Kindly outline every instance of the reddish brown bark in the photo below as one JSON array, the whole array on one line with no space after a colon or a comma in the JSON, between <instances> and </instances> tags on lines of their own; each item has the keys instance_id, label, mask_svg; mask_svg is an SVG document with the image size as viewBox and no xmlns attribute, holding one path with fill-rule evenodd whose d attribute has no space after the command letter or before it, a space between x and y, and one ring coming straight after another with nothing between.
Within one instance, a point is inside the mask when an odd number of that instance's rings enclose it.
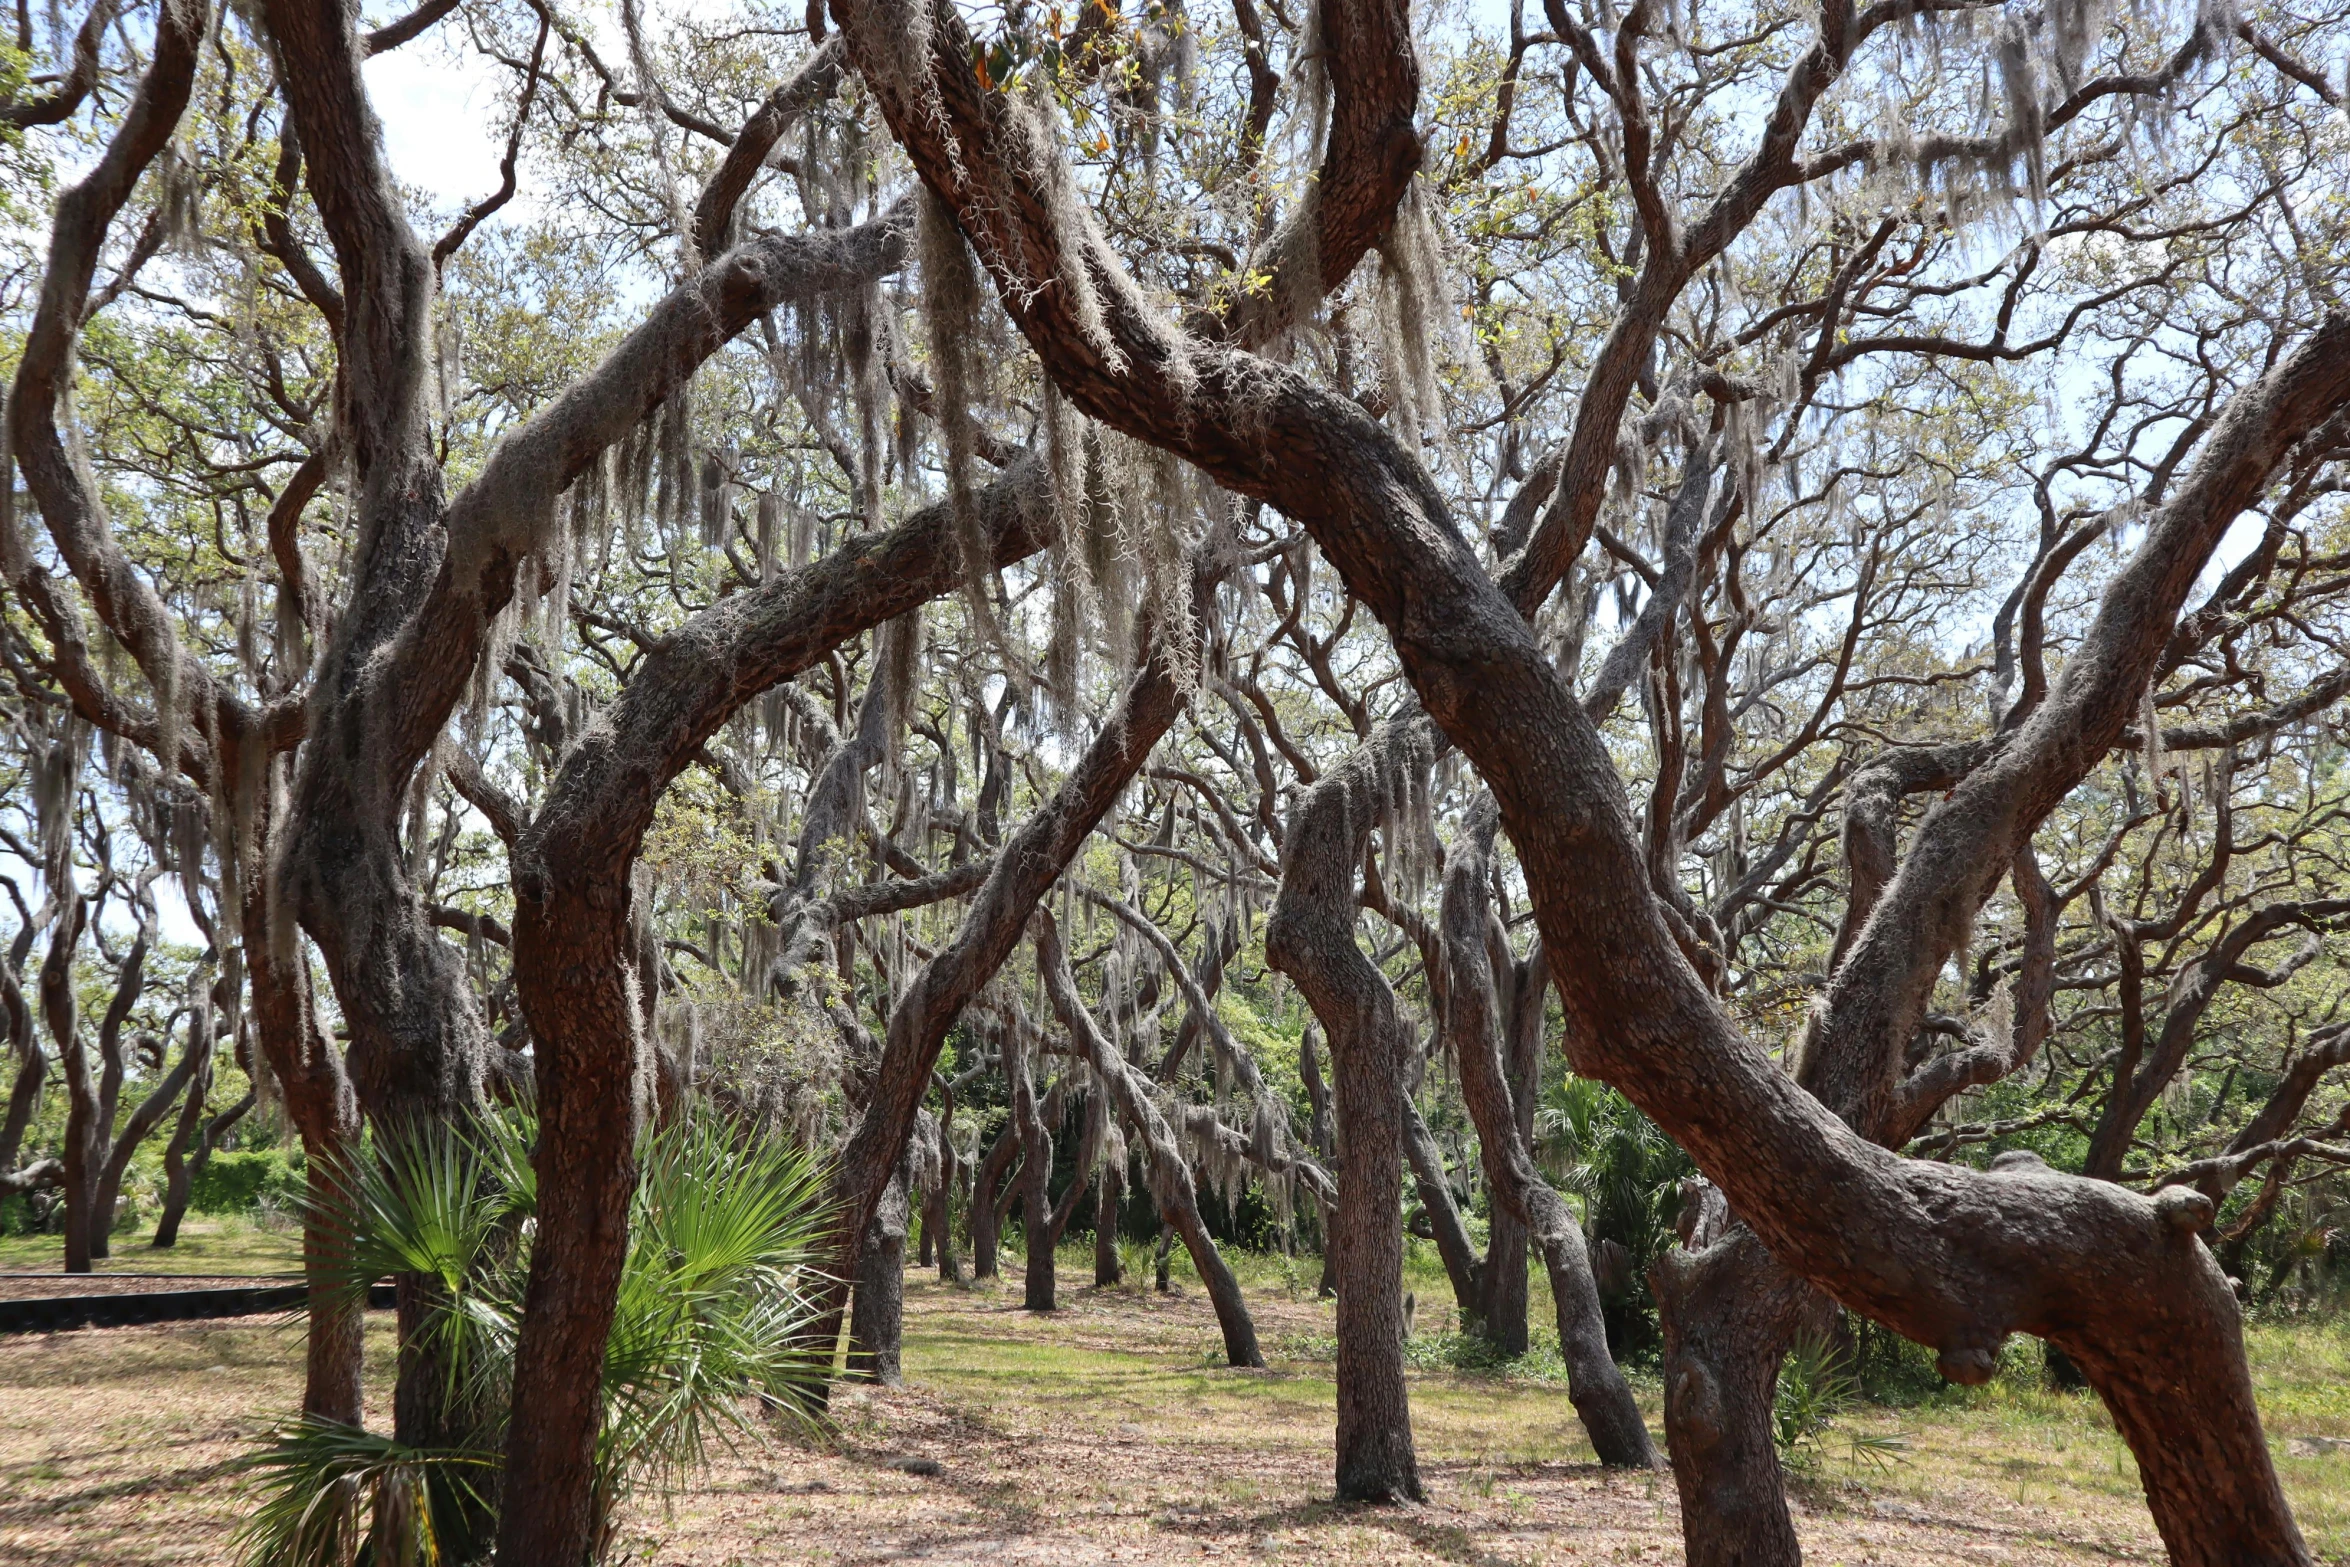
<instances>
[{"instance_id":1,"label":"reddish brown bark","mask_svg":"<svg viewBox=\"0 0 2350 1567\"><path fill-rule=\"evenodd\" d=\"M2083 1365L2138 1454L2151 1506L2175 1557L2189 1563L2306 1561L2259 1432L2232 1294L2193 1236L2209 1206L2200 1196L2149 1201L2101 1184L2014 1170L1983 1174L1899 1159L1855 1133L1731 1025L1672 937L1603 743L1565 689L1510 598L1492 585L1419 465L1360 409L1282 370L1170 337L1091 229L1063 232L1051 186L1066 175L1040 129L973 75L960 23L940 14L922 70L867 71L891 130L1003 279L1002 297L1061 389L1094 416L1189 458L1230 488L1270 501L1306 525L1357 597L1386 627L1425 709L1488 780L1525 869L1580 1070L1616 1084L1690 1151L1775 1255L1857 1308L1938 1349L1945 1375L1979 1382L2013 1330L2052 1336ZM1964 933L1983 880L2008 865L2013 827L2037 819L2116 738L2210 545L2308 433L2350 397L2350 320L2334 319L2221 418L2057 683L2049 702L1931 816L1983 828L1956 866L1931 855L1920 881L1888 894L1853 950L1903 941L1931 972ZM1075 264L1093 278L1123 361L1105 361L1052 282ZM1880 1054L1923 989L1898 982L1840 1021ZM889 43L875 12L843 0L835 8L853 62L879 64ZM1539 602L1555 575L1520 594Z\"/></svg>"}]
</instances>

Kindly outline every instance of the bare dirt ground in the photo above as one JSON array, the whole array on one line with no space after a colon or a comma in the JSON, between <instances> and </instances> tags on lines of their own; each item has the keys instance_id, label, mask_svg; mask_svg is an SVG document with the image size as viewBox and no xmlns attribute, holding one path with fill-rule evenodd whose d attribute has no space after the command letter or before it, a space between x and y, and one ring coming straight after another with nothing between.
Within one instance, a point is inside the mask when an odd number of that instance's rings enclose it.
<instances>
[{"instance_id":1,"label":"bare dirt ground","mask_svg":"<svg viewBox=\"0 0 2350 1567\"><path fill-rule=\"evenodd\" d=\"M1018 1289L965 1291L910 1277L906 1388L844 1390L828 1440L773 1440L719 1459L681 1494L636 1506L623 1537L630 1560L660 1567L724 1567L754 1563L1038 1563L1238 1561L1361 1563L1680 1562L1677 1511L1669 1475L1608 1473L1591 1461L1561 1387L1540 1381L1445 1372L1417 1373L1413 1400L1428 1503L1381 1510L1337 1506L1330 1500L1328 1306L1277 1286L1251 1291L1272 1370L1239 1372L1218 1365L1212 1320L1201 1297L1065 1288L1063 1312L1042 1319L1017 1310ZM299 1332L277 1324L236 1323L113 1330L0 1340L0 1561L15 1567L136 1567L233 1561L232 1535L246 1505L231 1465L249 1439L291 1408L298 1393ZM1926 1411L1856 1411L1850 1429L1904 1433L1910 1451L1881 1472L1827 1443L1801 1487L1798 1516L1810 1561L1819 1564L2102 1563L2161 1560L2127 1457L2092 1403L2018 1398ZM2350 1396L2324 1380L2339 1368L2330 1347L2271 1422L2281 1460L2295 1432L2350 1434ZM2281 1464L2320 1551L2339 1548L2327 1519L2350 1479L2350 1456L2330 1450ZM390 1375L389 1320L370 1323L371 1385L380 1418Z\"/></svg>"}]
</instances>

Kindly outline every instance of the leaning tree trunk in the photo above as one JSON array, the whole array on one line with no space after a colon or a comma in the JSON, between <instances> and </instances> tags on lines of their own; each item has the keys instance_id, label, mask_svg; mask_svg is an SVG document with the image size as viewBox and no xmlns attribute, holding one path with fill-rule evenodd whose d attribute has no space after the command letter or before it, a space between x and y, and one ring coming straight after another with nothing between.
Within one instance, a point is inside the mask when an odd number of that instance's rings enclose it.
<instances>
[{"instance_id":1,"label":"leaning tree trunk","mask_svg":"<svg viewBox=\"0 0 2350 1567\"><path fill-rule=\"evenodd\" d=\"M1465 1103L1476 1126L1495 1209L1519 1217L1544 1256L1553 1291L1561 1353L1568 1366L1570 1398L1603 1464L1653 1468L1657 1458L1629 1386L1609 1354L1600 1302L1581 1228L1556 1191L1540 1176L1520 1131L1519 1108L1505 1072L1494 988L1487 887L1497 819L1489 796L1480 796L1470 812L1445 866L1441 923L1447 1020L1453 1038ZM1524 1028L1539 1020L1543 996L1538 988L1520 1001L1516 1022ZM1536 955L1526 982L1539 988L1547 971Z\"/></svg>"},{"instance_id":2,"label":"leaning tree trunk","mask_svg":"<svg viewBox=\"0 0 2350 1567\"><path fill-rule=\"evenodd\" d=\"M1083 1005L1049 910L1040 906L1029 921L1037 962L1051 1004L1097 1076L1115 1100L1120 1114L1137 1127L1143 1142L1149 1185L1167 1234L1181 1238L1208 1293L1222 1333L1229 1365L1262 1368L1264 1362L1240 1286L1209 1234L1198 1209L1196 1186L1188 1163L1142 1075L1108 1041ZM1163 1235L1159 1257L1159 1288L1166 1288L1166 1241Z\"/></svg>"},{"instance_id":3,"label":"leaning tree trunk","mask_svg":"<svg viewBox=\"0 0 2350 1567\"><path fill-rule=\"evenodd\" d=\"M1009 1121L976 1171L969 1210L974 1280L992 1279L999 1276L998 1256L1002 1218L998 1203L1004 1180L1021 1151L1020 1128L1016 1119Z\"/></svg>"},{"instance_id":4,"label":"leaning tree trunk","mask_svg":"<svg viewBox=\"0 0 2350 1567\"><path fill-rule=\"evenodd\" d=\"M191 1195L193 1173L188 1156L202 1134L207 1100L212 1087L215 1026L209 1009L203 1009L192 1024L189 1050L194 1059L178 1118L162 1155L166 1179L162 1209L151 1245L155 1250L173 1248Z\"/></svg>"},{"instance_id":5,"label":"leaning tree trunk","mask_svg":"<svg viewBox=\"0 0 2350 1567\"><path fill-rule=\"evenodd\" d=\"M1407 1096L1404 1103L1404 1150L1414 1178L1414 1183L1455 1296L1462 1333L1482 1332L1487 1291L1487 1259L1480 1259L1453 1195L1441 1151L1417 1107Z\"/></svg>"},{"instance_id":6,"label":"leaning tree trunk","mask_svg":"<svg viewBox=\"0 0 2350 1567\"><path fill-rule=\"evenodd\" d=\"M1182 625L1150 624L1142 658L1123 695L1052 795L1005 843L952 939L922 969L892 1012L867 1112L843 1154L835 1181L845 1204L833 1234L846 1271L853 1266L865 1219L909 1137L952 1021L1002 966L1039 904L1131 782L1184 706L1185 690L1177 671L1195 666L1204 646L1204 616L1232 556L1226 524L1219 523L1186 563L1191 586L1189 612Z\"/></svg>"},{"instance_id":7,"label":"leaning tree trunk","mask_svg":"<svg viewBox=\"0 0 2350 1567\"><path fill-rule=\"evenodd\" d=\"M200 1095L195 1095L194 1085L198 1076L199 1051L207 1064L211 1053L208 1041L200 1047L195 1034L210 1029L209 1015L200 1013L190 1019L190 1037L173 1067L141 1101L115 1140L100 1179L97 1209L110 1214L119 1199L121 1185L135 1152L186 1091L200 1104Z\"/></svg>"},{"instance_id":8,"label":"leaning tree trunk","mask_svg":"<svg viewBox=\"0 0 2350 1567\"><path fill-rule=\"evenodd\" d=\"M1409 1052L1391 989L1355 941L1359 898L1355 878L1369 835L1387 813L1387 805L1424 788L1430 747L1391 744L1392 721L1371 736L1308 792L1288 832L1280 893L1264 939L1268 961L1296 982L1327 1034L1335 1067L1338 1134L1344 1148L1332 1245L1337 1270L1337 1495L1343 1500L1386 1502L1423 1498L1412 1439L1403 1354L1401 1179L1406 1128L1404 1096ZM1426 726L1407 720L1406 734L1424 734Z\"/></svg>"},{"instance_id":9,"label":"leaning tree trunk","mask_svg":"<svg viewBox=\"0 0 2350 1567\"><path fill-rule=\"evenodd\" d=\"M20 976L37 930L36 919L27 912L11 944L4 965L0 965L0 1009L6 1013L6 1053L19 1062L4 1117L0 1117L0 1176L15 1171L22 1143L40 1099L48 1068L32 1007L23 993Z\"/></svg>"},{"instance_id":10,"label":"leaning tree trunk","mask_svg":"<svg viewBox=\"0 0 2350 1567\"><path fill-rule=\"evenodd\" d=\"M867 1229L853 1299L848 1373L850 1378L894 1387L902 1383L901 1360L905 1239L909 1213L905 1181L902 1176L891 1182Z\"/></svg>"}]
</instances>

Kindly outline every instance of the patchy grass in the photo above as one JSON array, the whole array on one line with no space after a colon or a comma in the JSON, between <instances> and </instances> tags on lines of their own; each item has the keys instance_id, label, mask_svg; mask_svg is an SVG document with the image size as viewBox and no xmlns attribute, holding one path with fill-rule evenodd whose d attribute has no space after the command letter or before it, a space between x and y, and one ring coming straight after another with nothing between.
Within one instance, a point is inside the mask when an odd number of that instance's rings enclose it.
<instances>
[{"instance_id":1,"label":"patchy grass","mask_svg":"<svg viewBox=\"0 0 2350 1567\"><path fill-rule=\"evenodd\" d=\"M185 1218L175 1247L158 1251L151 1245L152 1228L111 1236L112 1256L97 1262L95 1272L229 1276L298 1273L302 1270L300 1230L289 1222L265 1226L240 1215L189 1215ZM63 1240L58 1234L0 1236L0 1272L63 1272Z\"/></svg>"},{"instance_id":2,"label":"patchy grass","mask_svg":"<svg viewBox=\"0 0 2350 1567\"><path fill-rule=\"evenodd\" d=\"M1223 1366L1213 1319L1199 1290L1089 1289L1090 1258L1063 1259L1063 1310L1044 1318L1020 1310L1018 1284L961 1289L909 1274L905 1389L846 1388L835 1398L836 1436L818 1445L771 1442L719 1459L688 1492L638 1510L624 1530L631 1561L661 1567L728 1567L755 1562L1076 1563L1229 1559L1355 1563L1677 1562L1681 1558L1671 1477L1599 1469L1558 1383L1538 1358L1526 1369L1448 1370L1440 1338L1452 1325L1442 1286L1421 1289L1412 1412L1429 1502L1401 1509L1344 1508L1330 1501L1331 1308L1275 1265L1251 1264L1245 1278L1271 1368L1241 1372ZM243 1504L227 1465L298 1397L300 1338L292 1327L224 1323L0 1340L0 1560L35 1567L223 1562ZM1937 1392L1903 1411L1863 1405L1833 1429L1799 1477L1795 1507L1810 1561L1829 1567L1931 1567L1968 1562L2079 1564L2161 1560L2130 1460L2094 1400L2047 1394L2021 1355L1988 1388ZM2277 1324L2251 1330L2252 1362L2287 1486L2320 1558L2350 1567L2350 1454L2292 1456L2293 1437L2350 1435L2350 1330ZM370 1397L379 1420L388 1402L390 1324L370 1319ZM1882 1469L1851 1453L1839 1432L1902 1434L1908 1452ZM1634 1381L1655 1429L1657 1389Z\"/></svg>"}]
</instances>

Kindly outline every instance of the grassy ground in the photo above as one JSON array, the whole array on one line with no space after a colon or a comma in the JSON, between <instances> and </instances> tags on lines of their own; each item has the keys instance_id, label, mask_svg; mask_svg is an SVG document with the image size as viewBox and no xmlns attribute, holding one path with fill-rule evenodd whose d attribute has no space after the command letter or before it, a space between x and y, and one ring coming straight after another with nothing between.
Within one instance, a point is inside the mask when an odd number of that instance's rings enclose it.
<instances>
[{"instance_id":1,"label":"grassy ground","mask_svg":"<svg viewBox=\"0 0 2350 1567\"><path fill-rule=\"evenodd\" d=\"M1213 1320L1200 1293L1086 1289L1090 1260L1063 1260L1063 1311L1041 1319L1018 1309L1019 1287L964 1290L909 1276L905 1389L843 1391L833 1437L724 1455L686 1493L635 1512L623 1536L633 1561L672 1567L778 1562L1092 1563L1105 1561L1674 1562L1681 1559L1671 1478L1598 1469L1557 1383L1543 1376L1428 1369L1414 1373L1414 1423L1429 1503L1397 1510L1341 1508L1327 1500L1333 1399L1329 1307L1270 1263L1251 1269L1249 1295L1273 1368L1250 1373L1221 1366ZM225 1562L244 1502L226 1465L298 1396L299 1335L276 1325L175 1326L0 1340L0 1561L34 1567ZM1986 1562L2078 1564L2161 1560L2128 1457L2092 1400L2042 1394L2020 1370L1984 1389L1935 1394L1904 1410L1862 1406L1830 1431L1803 1468L1796 1507L1810 1562L1847 1567ZM2313 1545L2328 1562L2350 1565L2350 1451L2294 1456L2294 1437L2350 1436L2350 1325L2255 1328L2250 1350L2280 1469ZM1450 1309L1423 1286L1416 1362L1441 1367ZM379 1420L388 1401L390 1324L373 1319L369 1339L371 1397ZM1852 1432L1902 1435L1907 1451L1881 1469L1850 1451ZM1654 1387L1640 1396L1656 1425Z\"/></svg>"},{"instance_id":2,"label":"grassy ground","mask_svg":"<svg viewBox=\"0 0 2350 1567\"><path fill-rule=\"evenodd\" d=\"M97 1263L96 1272L153 1273L230 1276L299 1273L302 1267L300 1229L287 1222L264 1227L243 1216L187 1215L174 1247L160 1251L151 1246L152 1227L110 1236L112 1256ZM54 1234L0 1236L0 1272L62 1272L62 1238Z\"/></svg>"}]
</instances>

